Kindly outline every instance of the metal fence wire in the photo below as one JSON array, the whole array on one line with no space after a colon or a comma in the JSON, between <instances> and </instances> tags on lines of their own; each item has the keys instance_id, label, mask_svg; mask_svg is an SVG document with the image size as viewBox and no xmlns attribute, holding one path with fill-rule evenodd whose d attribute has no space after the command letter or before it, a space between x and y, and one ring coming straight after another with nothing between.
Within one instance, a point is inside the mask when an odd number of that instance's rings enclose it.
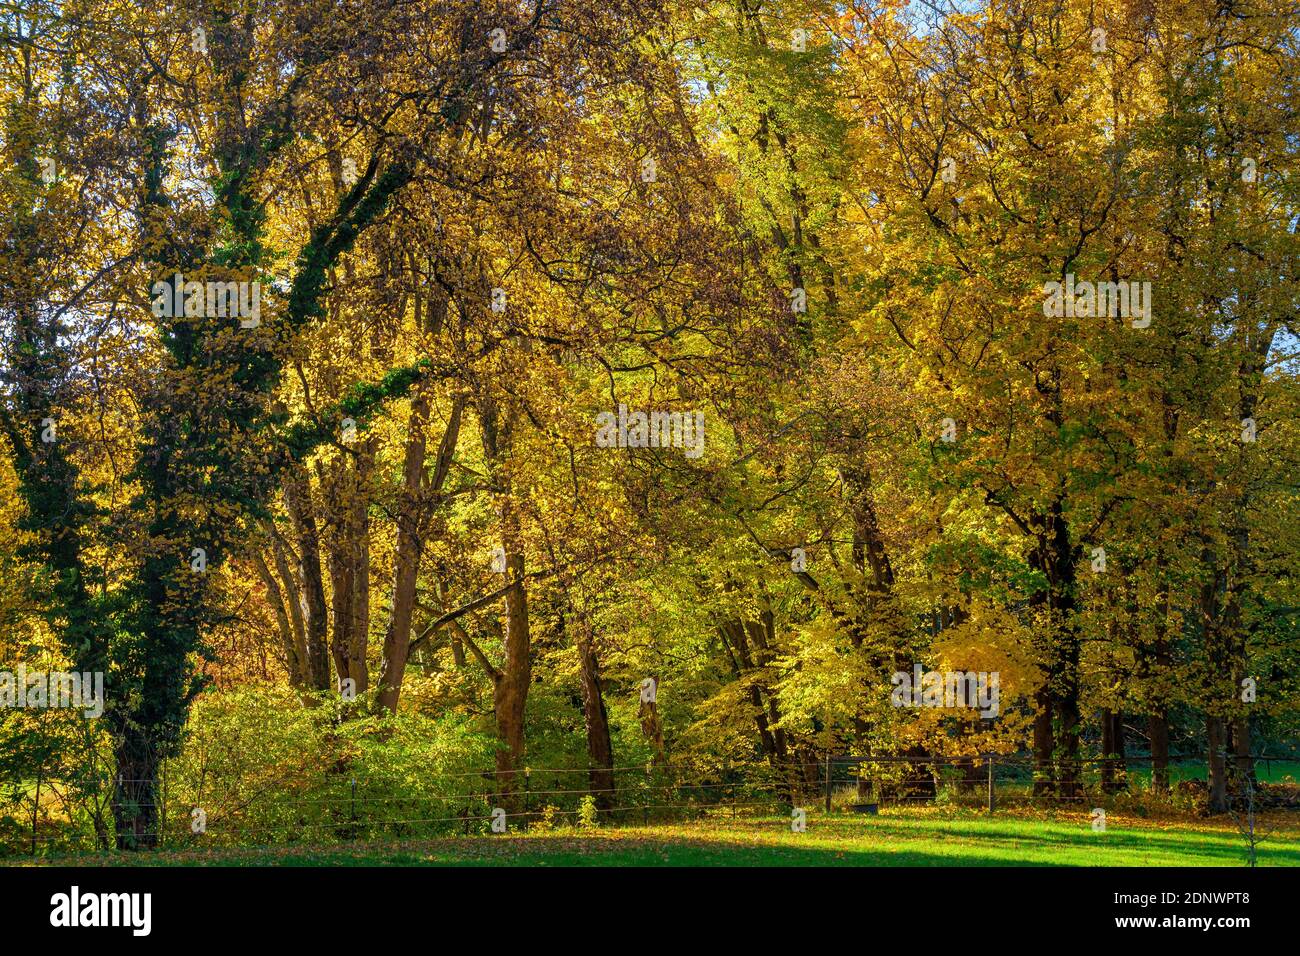
<instances>
[{"instance_id":1,"label":"metal fence wire","mask_svg":"<svg viewBox=\"0 0 1300 956\"><path fill-rule=\"evenodd\" d=\"M1082 804L1103 795L1150 788L1156 761L1150 755L1093 757L1054 761L1051 775L1039 769L1033 756L984 754L953 757L926 755L900 756L833 756L826 759L823 770L822 800L827 811L841 803L858 812L876 812L881 805L945 801L985 806L990 813L1000 806L1054 803ZM1166 787L1195 778L1187 771L1204 769L1205 759L1201 756L1169 757L1164 772ZM1274 764L1295 761L1295 756L1250 756L1250 775L1270 782L1281 775L1274 773ZM1235 773L1237 756L1225 754L1225 764L1230 774Z\"/></svg>"},{"instance_id":2,"label":"metal fence wire","mask_svg":"<svg viewBox=\"0 0 1300 956\"><path fill-rule=\"evenodd\" d=\"M995 812L999 806L1064 802L1074 804L1150 784L1152 757L1090 758L1055 765L1057 785L1049 790L1036 773L1033 757L1025 755L938 756L932 755L880 756L829 755L817 761L704 765L687 763L605 768L532 768L515 772L507 785L491 771L422 777L419 792L397 791L384 781L372 782L339 772L305 787L298 781L234 782L225 789L166 778L140 790L137 812L156 812L160 847L171 848L338 842L387 838L414 838L487 833L582 823L651 823L724 816L788 814L793 807L822 807L826 812L877 813L882 806L937 802L965 804ZM33 806L28 830L13 823L0 831L0 854L75 852L104 848L113 824L84 813L42 820ZM1174 757L1167 768L1171 783L1187 777L1189 768L1204 768L1202 757ZM1273 763L1295 757L1252 757L1262 779L1274 779ZM128 793L134 784L154 781L118 781Z\"/></svg>"}]
</instances>

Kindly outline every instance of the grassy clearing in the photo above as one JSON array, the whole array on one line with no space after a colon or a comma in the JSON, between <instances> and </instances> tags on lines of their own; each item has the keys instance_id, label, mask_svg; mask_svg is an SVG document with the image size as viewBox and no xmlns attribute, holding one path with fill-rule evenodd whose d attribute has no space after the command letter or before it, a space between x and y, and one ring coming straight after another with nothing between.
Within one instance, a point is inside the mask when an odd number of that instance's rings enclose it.
<instances>
[{"instance_id":1,"label":"grassy clearing","mask_svg":"<svg viewBox=\"0 0 1300 956\"><path fill-rule=\"evenodd\" d=\"M712 819L680 824L623 827L584 831L568 829L503 836L479 836L402 842L171 852L139 856L120 854L88 855L45 860L36 863L75 865L245 866L250 865L326 866L400 865L409 866L820 866L1241 866L1247 857L1242 837L1228 821L1153 821L1108 814L1106 833L1093 833L1087 812L982 815L957 809L943 811L887 810L879 817L809 815L807 833L791 833L788 818ZM1260 827L1273 835L1258 849L1260 866L1300 866L1300 821L1292 815L1268 815Z\"/></svg>"}]
</instances>

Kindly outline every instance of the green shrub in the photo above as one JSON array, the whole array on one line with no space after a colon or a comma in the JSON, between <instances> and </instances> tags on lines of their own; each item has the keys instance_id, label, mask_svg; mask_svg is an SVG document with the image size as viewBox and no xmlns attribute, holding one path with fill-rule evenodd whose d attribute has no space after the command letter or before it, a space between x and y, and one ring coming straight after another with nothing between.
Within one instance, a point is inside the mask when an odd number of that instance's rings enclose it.
<instances>
[{"instance_id":1,"label":"green shrub","mask_svg":"<svg viewBox=\"0 0 1300 956\"><path fill-rule=\"evenodd\" d=\"M599 825L599 816L595 799L592 795L586 795L580 800L578 814L578 825L584 829L593 829Z\"/></svg>"}]
</instances>

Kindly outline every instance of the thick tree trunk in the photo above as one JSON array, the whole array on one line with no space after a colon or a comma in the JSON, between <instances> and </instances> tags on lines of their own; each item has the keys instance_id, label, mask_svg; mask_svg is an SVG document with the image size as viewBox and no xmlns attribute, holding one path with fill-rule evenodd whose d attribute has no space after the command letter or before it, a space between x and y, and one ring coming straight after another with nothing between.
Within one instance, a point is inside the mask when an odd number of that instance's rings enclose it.
<instances>
[{"instance_id":1,"label":"thick tree trunk","mask_svg":"<svg viewBox=\"0 0 1300 956\"><path fill-rule=\"evenodd\" d=\"M1252 757L1248 705L1241 699L1242 681L1249 673L1249 638L1252 627L1245 617L1251 583L1257 571L1251 550L1249 514L1256 505L1250 483L1242 484L1234 500L1230 528L1232 568L1225 597L1224 626L1226 641L1231 650L1231 671L1233 676L1231 722L1233 734L1234 782L1237 787L1255 787L1255 770ZM1243 421L1254 418L1260 398L1260 389L1274 338L1278 333L1278 326L1271 319L1268 330L1248 330L1244 324L1238 327L1239 342L1244 346L1237 370L1239 387L1238 416ZM1249 454L1246 441L1238 444L1240 465L1244 474L1250 471Z\"/></svg>"},{"instance_id":2,"label":"thick tree trunk","mask_svg":"<svg viewBox=\"0 0 1300 956\"><path fill-rule=\"evenodd\" d=\"M1125 788L1126 770L1122 712L1108 710L1103 710L1101 717L1102 733L1102 761L1101 770L1102 790L1107 793L1114 793Z\"/></svg>"},{"instance_id":3,"label":"thick tree trunk","mask_svg":"<svg viewBox=\"0 0 1300 956\"><path fill-rule=\"evenodd\" d=\"M1207 757L1209 792L1209 809L1211 813L1223 813L1228 809L1225 752L1226 742L1224 720L1217 716L1211 715L1206 718L1207 740Z\"/></svg>"},{"instance_id":4,"label":"thick tree trunk","mask_svg":"<svg viewBox=\"0 0 1300 956\"><path fill-rule=\"evenodd\" d=\"M615 784L613 770L613 752L607 712L603 699L599 673L599 664L591 634L585 634L579 641L577 647L580 666L581 693L590 765L589 777L592 792L599 808L608 810L614 806Z\"/></svg>"},{"instance_id":5,"label":"thick tree trunk","mask_svg":"<svg viewBox=\"0 0 1300 956\"><path fill-rule=\"evenodd\" d=\"M121 850L153 849L158 844L158 761L155 749L143 731L135 728L128 728L120 733L114 743L115 769L112 806L115 828L117 848Z\"/></svg>"},{"instance_id":6,"label":"thick tree trunk","mask_svg":"<svg viewBox=\"0 0 1300 956\"><path fill-rule=\"evenodd\" d=\"M331 511L340 517L330 543L329 560L332 590L333 631L331 649L339 679L352 679L356 695L363 695L369 687L369 673L366 657L369 628L369 528L368 504L372 500L369 486L374 457L374 441L367 439L351 462L344 460L337 469L329 486L332 492Z\"/></svg>"},{"instance_id":7,"label":"thick tree trunk","mask_svg":"<svg viewBox=\"0 0 1300 956\"><path fill-rule=\"evenodd\" d=\"M1035 693L1035 714L1033 724L1034 781L1033 786L1033 796L1038 797L1051 795L1055 790L1055 770L1053 762L1055 749L1053 714L1054 701L1048 685L1044 684Z\"/></svg>"},{"instance_id":8,"label":"thick tree trunk","mask_svg":"<svg viewBox=\"0 0 1300 956\"><path fill-rule=\"evenodd\" d=\"M1158 792L1167 792L1170 786L1169 763L1169 728L1167 696L1162 685L1154 696L1154 702L1148 720L1151 760L1151 788ZM1155 640L1149 659L1153 667L1154 677L1161 685L1172 666L1172 655L1169 639L1170 610L1171 606L1169 572L1161 570L1156 601ZM1166 456L1171 465L1180 422L1179 404L1171 392L1162 389L1161 399ZM1165 515L1160 518L1160 546L1157 550L1156 563L1159 569L1169 568L1169 559L1164 543L1170 528L1170 521ZM1146 675L1150 679L1153 673L1149 669Z\"/></svg>"},{"instance_id":9,"label":"thick tree trunk","mask_svg":"<svg viewBox=\"0 0 1300 956\"><path fill-rule=\"evenodd\" d=\"M1224 610L1220 602L1220 595L1228 592L1226 575L1213 548L1207 544L1202 553L1202 563L1208 575L1201 586L1200 603L1201 628L1208 678L1206 694L1206 733L1209 809L1211 813L1224 813L1228 808L1227 794L1228 790L1226 754L1227 744L1227 725L1224 715L1229 708L1234 708L1231 657L1224 640L1231 633L1225 624Z\"/></svg>"},{"instance_id":10,"label":"thick tree trunk","mask_svg":"<svg viewBox=\"0 0 1300 956\"><path fill-rule=\"evenodd\" d=\"M1065 658L1065 664L1061 682L1063 689L1057 700L1059 720L1058 771L1061 799L1074 800L1082 797L1080 733L1082 722L1079 704L1078 677L1079 662L1077 642L1071 639Z\"/></svg>"},{"instance_id":11,"label":"thick tree trunk","mask_svg":"<svg viewBox=\"0 0 1300 956\"><path fill-rule=\"evenodd\" d=\"M1034 636L1033 643L1042 675L1042 682L1034 691L1034 716L1032 728L1033 774L1033 797L1048 797L1056 792L1055 739L1055 695L1051 684L1055 672L1054 657L1056 649L1049 635L1039 633ZM1031 598L1031 603L1040 607L1044 604L1050 605L1050 594L1041 590ZM1048 569L1046 558L1039 551L1033 556L1036 567L1046 573Z\"/></svg>"},{"instance_id":12,"label":"thick tree trunk","mask_svg":"<svg viewBox=\"0 0 1300 956\"><path fill-rule=\"evenodd\" d=\"M1048 626L1036 644L1044 679L1035 694L1033 741L1035 769L1034 796L1048 796L1055 791L1062 799L1077 799L1080 795L1080 644L1078 635L1076 584L1078 558L1062 498L1058 497L1040 523L1047 531L1038 537L1031 553L1032 565L1046 576L1047 587L1035 594L1032 603L1040 607L1046 602L1048 613ZM1059 428L1062 423L1059 413L1053 412L1048 416Z\"/></svg>"},{"instance_id":13,"label":"thick tree trunk","mask_svg":"<svg viewBox=\"0 0 1300 956\"><path fill-rule=\"evenodd\" d=\"M1232 727L1235 770L1238 781L1243 786L1248 780L1251 786L1255 786L1257 782L1255 776L1255 767L1251 751L1251 735L1248 715L1242 714L1234 718Z\"/></svg>"},{"instance_id":14,"label":"thick tree trunk","mask_svg":"<svg viewBox=\"0 0 1300 956\"><path fill-rule=\"evenodd\" d=\"M1157 792L1168 792L1170 785L1169 763L1170 747L1168 712L1162 692L1153 703L1153 712L1148 715L1148 731L1151 760L1151 789ZM1168 607L1168 593L1166 589L1159 604L1162 616L1157 619L1157 638L1151 655L1157 679L1167 674L1171 666L1171 654L1166 634Z\"/></svg>"}]
</instances>

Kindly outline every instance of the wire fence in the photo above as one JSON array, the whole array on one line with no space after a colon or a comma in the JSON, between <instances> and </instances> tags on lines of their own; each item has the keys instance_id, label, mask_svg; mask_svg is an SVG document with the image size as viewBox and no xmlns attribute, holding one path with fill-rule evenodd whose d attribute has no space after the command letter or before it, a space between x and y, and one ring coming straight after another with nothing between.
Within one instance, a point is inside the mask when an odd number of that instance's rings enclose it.
<instances>
[{"instance_id":1,"label":"wire fence","mask_svg":"<svg viewBox=\"0 0 1300 956\"><path fill-rule=\"evenodd\" d=\"M902 756L836 756L828 758L824 771L823 798L828 811L837 798L860 812L883 804L946 801L986 805L990 813L1000 806L1052 803L1086 803L1102 796L1151 790L1154 779L1162 792L1190 783L1193 792L1206 772L1205 756L1171 756L1162 763L1149 755L1104 756L1054 760L1050 769L1041 767L1031 755L984 754L955 757L918 755ZM1229 753L1223 758L1230 778L1246 775L1255 783L1282 783L1297 761L1297 755L1258 755L1240 758Z\"/></svg>"},{"instance_id":2,"label":"wire fence","mask_svg":"<svg viewBox=\"0 0 1300 956\"><path fill-rule=\"evenodd\" d=\"M918 754L882 756L829 755L819 760L713 765L682 763L602 768L529 768L504 775L489 771L422 776L416 790L395 792L391 781L372 782L342 773L328 774L308 784L286 780L213 786L211 782L118 780L120 791L138 796L132 807L156 829L159 846L167 849L274 844L317 844L390 838L398 839L508 832L573 824L647 824L707 818L789 814L793 807L850 813L878 813L881 806L942 802L984 807L991 813L1001 807L1055 803L1078 804L1121 793L1148 789L1154 772L1151 756L1101 757L1055 762L1053 787L1030 755L944 756ZM65 819L41 818L33 806L30 832L0 832L0 854L72 853L104 848L113 826L104 820L102 815L72 813ZM1166 784L1176 784L1204 772L1205 758L1180 756L1168 759ZM1296 757L1261 755L1250 759L1260 781L1280 781L1282 764Z\"/></svg>"}]
</instances>

